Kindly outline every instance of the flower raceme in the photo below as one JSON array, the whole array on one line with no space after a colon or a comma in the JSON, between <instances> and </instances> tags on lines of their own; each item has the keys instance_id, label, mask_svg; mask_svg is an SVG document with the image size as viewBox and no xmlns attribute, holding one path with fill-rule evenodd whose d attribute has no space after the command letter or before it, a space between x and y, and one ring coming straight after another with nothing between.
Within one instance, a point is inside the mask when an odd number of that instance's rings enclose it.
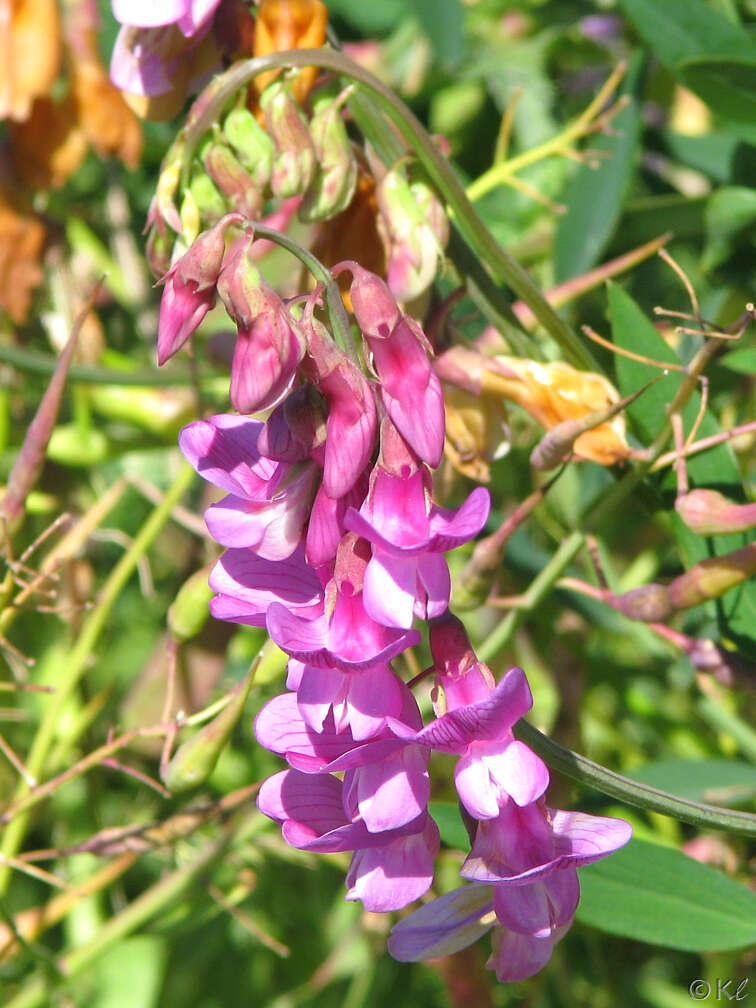
<instances>
[{"instance_id":1,"label":"flower raceme","mask_svg":"<svg viewBox=\"0 0 756 1008\"><path fill-rule=\"evenodd\" d=\"M253 236L231 217L205 234L201 263L179 259L165 283L163 348L178 349L218 293L240 330L230 383L232 403L244 413L264 408L268 419L228 414L192 422L180 434L180 448L200 476L227 494L205 512L209 532L226 549L210 574L211 610L217 618L264 627L289 658L287 692L271 700L258 715L254 730L259 743L286 759L290 766L264 783L257 798L260 810L280 824L287 843L309 851L351 851L346 895L375 913L402 909L429 891L440 840L428 806L434 752L456 757L455 783L473 843L461 872L468 885L435 901L396 925L389 948L399 960L424 958L464 947L492 928L494 951L490 964L502 980L523 979L541 968L572 921L579 897L577 867L610 853L629 839L630 828L625 822L550 809L544 800L550 774L541 759L513 735L513 727L533 703L523 670L513 668L497 685L486 666L478 662L462 625L449 611L450 577L444 553L476 538L489 519L489 492L477 487L457 509L442 509L433 499L432 469L440 460L444 437L444 405L426 338L417 324L402 312L383 280L352 263L351 304L370 372L345 353L316 314L319 293L309 295L300 316L262 281L248 255ZM428 620L435 678L435 719L424 725L417 700L390 663L421 638L414 620Z\"/></svg>"}]
</instances>

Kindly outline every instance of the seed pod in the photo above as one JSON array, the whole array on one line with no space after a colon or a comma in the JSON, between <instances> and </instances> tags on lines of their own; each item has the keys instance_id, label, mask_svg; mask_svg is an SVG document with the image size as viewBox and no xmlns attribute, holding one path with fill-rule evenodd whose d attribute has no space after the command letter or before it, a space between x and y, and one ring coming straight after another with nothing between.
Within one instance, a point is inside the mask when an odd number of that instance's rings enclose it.
<instances>
[{"instance_id":1,"label":"seed pod","mask_svg":"<svg viewBox=\"0 0 756 1008\"><path fill-rule=\"evenodd\" d=\"M200 729L195 735L180 746L161 776L165 784L171 792L182 792L198 786L205 782L213 771L220 755L227 743L235 726L241 715L253 680L258 660L253 666L247 679L236 687L227 706L212 720Z\"/></svg>"},{"instance_id":2,"label":"seed pod","mask_svg":"<svg viewBox=\"0 0 756 1008\"><path fill-rule=\"evenodd\" d=\"M193 638L200 632L210 614L208 606L213 593L208 584L208 578L211 568L207 567L195 572L182 586L168 611L167 618L168 628L178 640L183 641Z\"/></svg>"}]
</instances>

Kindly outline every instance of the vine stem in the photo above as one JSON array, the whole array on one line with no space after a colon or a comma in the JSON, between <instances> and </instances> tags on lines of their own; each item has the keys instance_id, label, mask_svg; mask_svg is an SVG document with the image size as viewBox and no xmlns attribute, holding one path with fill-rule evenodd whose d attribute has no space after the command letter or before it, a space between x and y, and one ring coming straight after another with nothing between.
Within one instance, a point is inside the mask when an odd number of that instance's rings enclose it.
<instances>
[{"instance_id":1,"label":"vine stem","mask_svg":"<svg viewBox=\"0 0 756 1008\"><path fill-rule=\"evenodd\" d=\"M515 157L494 164L467 187L466 193L471 202L479 199L498 186L512 178L517 172L552 155L564 154L573 142L590 132L594 127L594 121L601 111L604 105L617 88L626 70L626 63L621 61L613 71L587 108L560 133L541 144Z\"/></svg>"},{"instance_id":2,"label":"vine stem","mask_svg":"<svg viewBox=\"0 0 756 1008\"><path fill-rule=\"evenodd\" d=\"M190 114L186 127L182 169L182 177L186 176L196 146L202 136L213 124L236 93L258 74L275 68L319 66L351 78L365 87L410 146L414 155L443 195L465 240L498 281L507 284L520 300L525 302L538 320L551 334L572 364L593 370L598 369L592 355L570 327L562 320L524 270L496 241L471 203L453 169L422 125L407 106L376 77L340 53L323 48L291 50L238 62L214 81L211 93L201 95Z\"/></svg>"},{"instance_id":3,"label":"vine stem","mask_svg":"<svg viewBox=\"0 0 756 1008\"><path fill-rule=\"evenodd\" d=\"M96 604L84 624L61 670L60 678L35 737L26 764L27 771L34 779L40 779L53 740L58 719L68 698L78 683L87 666L90 657L115 602L144 554L151 545L170 516L175 505L192 482L195 473L187 464L183 464L160 504L151 513L127 550L115 566L105 583ZM7 859L15 856L22 842L28 819L28 813L21 813L10 822L5 831L0 852ZM10 874L7 864L0 864L0 894L4 893L8 885ZM21 781L12 800L12 804L20 801L29 790L28 783Z\"/></svg>"},{"instance_id":4,"label":"vine stem","mask_svg":"<svg viewBox=\"0 0 756 1008\"><path fill-rule=\"evenodd\" d=\"M325 290L327 308L334 333L339 344L357 366L361 367L359 356L352 336L351 329L340 291L329 270L309 251L285 234L270 228L251 222L256 237L264 238L278 244L300 260L310 272L318 283L322 284Z\"/></svg>"},{"instance_id":5,"label":"vine stem","mask_svg":"<svg viewBox=\"0 0 756 1008\"><path fill-rule=\"evenodd\" d=\"M695 802L640 783L609 770L550 739L522 719L515 728L515 734L545 760L550 768L566 775L607 795L639 808L660 813L703 828L724 830L746 836L756 836L756 815Z\"/></svg>"}]
</instances>

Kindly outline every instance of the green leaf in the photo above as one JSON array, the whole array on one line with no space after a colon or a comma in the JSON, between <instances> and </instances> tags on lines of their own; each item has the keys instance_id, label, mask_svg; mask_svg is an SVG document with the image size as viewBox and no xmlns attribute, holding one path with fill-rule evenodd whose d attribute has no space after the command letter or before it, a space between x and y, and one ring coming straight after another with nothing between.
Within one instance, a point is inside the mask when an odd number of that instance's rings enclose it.
<instances>
[{"instance_id":1,"label":"green leaf","mask_svg":"<svg viewBox=\"0 0 756 1008\"><path fill-rule=\"evenodd\" d=\"M430 41L437 59L446 70L453 70L460 64L463 53L463 12L460 0L444 0L443 4L434 0L409 0L407 7L413 11L418 19L424 32Z\"/></svg>"},{"instance_id":2,"label":"green leaf","mask_svg":"<svg viewBox=\"0 0 756 1008\"><path fill-rule=\"evenodd\" d=\"M428 806L430 814L438 826L443 843L450 848L465 850L470 848L470 839L461 817L459 806L455 803L431 801Z\"/></svg>"},{"instance_id":3,"label":"green leaf","mask_svg":"<svg viewBox=\"0 0 756 1008\"><path fill-rule=\"evenodd\" d=\"M725 184L748 184L756 175L756 148L727 133L721 132L713 132L700 136L689 136L669 131L663 131L661 135L666 152L673 158L705 174L717 182Z\"/></svg>"},{"instance_id":4,"label":"green leaf","mask_svg":"<svg viewBox=\"0 0 756 1008\"><path fill-rule=\"evenodd\" d=\"M753 57L749 60L738 60L708 55L685 61L679 65L679 75L682 81L708 104L712 110L732 120L752 124L756 118L756 62Z\"/></svg>"},{"instance_id":5,"label":"green leaf","mask_svg":"<svg viewBox=\"0 0 756 1008\"><path fill-rule=\"evenodd\" d=\"M598 169L583 165L573 177L564 199L567 211L559 220L555 242L555 278L557 283L562 283L589 270L596 265L615 231L634 168L641 128L640 108L637 100L642 76L642 57L636 53L621 92L630 98L630 103L612 120L613 135L599 136L591 145L594 149L603 151L607 156L602 158Z\"/></svg>"},{"instance_id":6,"label":"green leaf","mask_svg":"<svg viewBox=\"0 0 756 1008\"><path fill-rule=\"evenodd\" d=\"M756 374L756 348L752 347L745 347L728 352L720 361L723 366L735 372L750 375Z\"/></svg>"},{"instance_id":7,"label":"green leaf","mask_svg":"<svg viewBox=\"0 0 756 1008\"><path fill-rule=\"evenodd\" d=\"M657 945L691 951L719 951L749 946L756 942L756 894L712 868L696 861L675 850L636 839L610 857L579 869L582 896L576 916L580 922L610 933Z\"/></svg>"},{"instance_id":8,"label":"green leaf","mask_svg":"<svg viewBox=\"0 0 756 1008\"><path fill-rule=\"evenodd\" d=\"M649 763L637 768L630 774L635 780L697 802L728 806L742 803L756 794L756 766L748 763L723 759L691 760L685 759L665 759Z\"/></svg>"},{"instance_id":9,"label":"green leaf","mask_svg":"<svg viewBox=\"0 0 756 1008\"><path fill-rule=\"evenodd\" d=\"M754 51L749 35L714 10L703 0L664 0L663 4L655 0L619 0L620 7L624 10L638 32L663 65L674 74L683 62L697 57L710 58L715 53L748 61L753 59Z\"/></svg>"}]
</instances>

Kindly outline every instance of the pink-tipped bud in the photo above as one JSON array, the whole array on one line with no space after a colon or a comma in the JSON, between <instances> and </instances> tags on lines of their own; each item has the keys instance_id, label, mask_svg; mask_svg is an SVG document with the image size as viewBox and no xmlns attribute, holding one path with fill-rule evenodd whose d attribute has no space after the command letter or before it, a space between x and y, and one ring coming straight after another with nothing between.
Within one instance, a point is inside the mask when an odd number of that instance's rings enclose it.
<instances>
[{"instance_id":1,"label":"pink-tipped bud","mask_svg":"<svg viewBox=\"0 0 756 1008\"><path fill-rule=\"evenodd\" d=\"M263 201L261 192L250 175L235 156L230 147L221 143L212 143L204 154L205 167L220 193L225 197L231 207L241 213L248 219L255 220L259 218L262 211Z\"/></svg>"},{"instance_id":2,"label":"pink-tipped bud","mask_svg":"<svg viewBox=\"0 0 756 1008\"><path fill-rule=\"evenodd\" d=\"M259 101L265 115L267 129L275 144L275 153L271 176L271 187L275 196L285 198L304 193L314 178L317 160L305 117L288 84L281 81L274 81L265 89Z\"/></svg>"},{"instance_id":3,"label":"pink-tipped bud","mask_svg":"<svg viewBox=\"0 0 756 1008\"><path fill-rule=\"evenodd\" d=\"M261 277L249 254L254 235L250 233L242 236L230 251L218 280L218 291L231 317L238 325L238 335L232 365L230 396L233 407L239 412L250 413L274 406L290 388L305 350L304 337L279 296Z\"/></svg>"},{"instance_id":4,"label":"pink-tipped bud","mask_svg":"<svg viewBox=\"0 0 756 1008\"><path fill-rule=\"evenodd\" d=\"M426 290L434 278L448 238L448 220L442 205L431 189L423 182L408 183L401 168L386 173L376 190L379 213L378 222L388 249L387 274L389 288L398 300L404 302L416 298Z\"/></svg>"},{"instance_id":5,"label":"pink-tipped bud","mask_svg":"<svg viewBox=\"0 0 756 1008\"><path fill-rule=\"evenodd\" d=\"M471 645L463 623L448 610L442 615L430 620L429 641L438 683L444 691L444 708L449 710L468 705L486 697L494 687L494 679L488 667L479 661ZM446 711L439 708L436 713L442 714Z\"/></svg>"},{"instance_id":6,"label":"pink-tipped bud","mask_svg":"<svg viewBox=\"0 0 756 1008\"><path fill-rule=\"evenodd\" d=\"M239 222L239 215L232 214L226 216L213 227L199 235L187 252L176 262L163 279L165 285L161 302L158 335L158 364L162 365L175 354L194 332L215 302L217 282L225 255L225 230L230 224Z\"/></svg>"},{"instance_id":7,"label":"pink-tipped bud","mask_svg":"<svg viewBox=\"0 0 756 1008\"><path fill-rule=\"evenodd\" d=\"M350 290L350 297L354 314L358 325L366 338L387 339L402 319L402 314L393 296L384 281L375 274L365 269L355 262L350 261L338 264L332 271L336 274L347 268L352 274L353 278Z\"/></svg>"},{"instance_id":8,"label":"pink-tipped bud","mask_svg":"<svg viewBox=\"0 0 756 1008\"><path fill-rule=\"evenodd\" d=\"M675 507L678 513L685 524L695 533L706 536L742 532L756 527L756 503L741 505L736 504L720 493L713 490L697 489L677 499Z\"/></svg>"},{"instance_id":9,"label":"pink-tipped bud","mask_svg":"<svg viewBox=\"0 0 756 1008\"><path fill-rule=\"evenodd\" d=\"M357 162L342 117L342 104L350 89L334 96L333 87L329 88L312 99L313 114L310 124L310 133L318 162L315 176L305 195L299 210L299 218L306 222L327 220L344 210L350 204L355 192L358 176Z\"/></svg>"}]
</instances>

